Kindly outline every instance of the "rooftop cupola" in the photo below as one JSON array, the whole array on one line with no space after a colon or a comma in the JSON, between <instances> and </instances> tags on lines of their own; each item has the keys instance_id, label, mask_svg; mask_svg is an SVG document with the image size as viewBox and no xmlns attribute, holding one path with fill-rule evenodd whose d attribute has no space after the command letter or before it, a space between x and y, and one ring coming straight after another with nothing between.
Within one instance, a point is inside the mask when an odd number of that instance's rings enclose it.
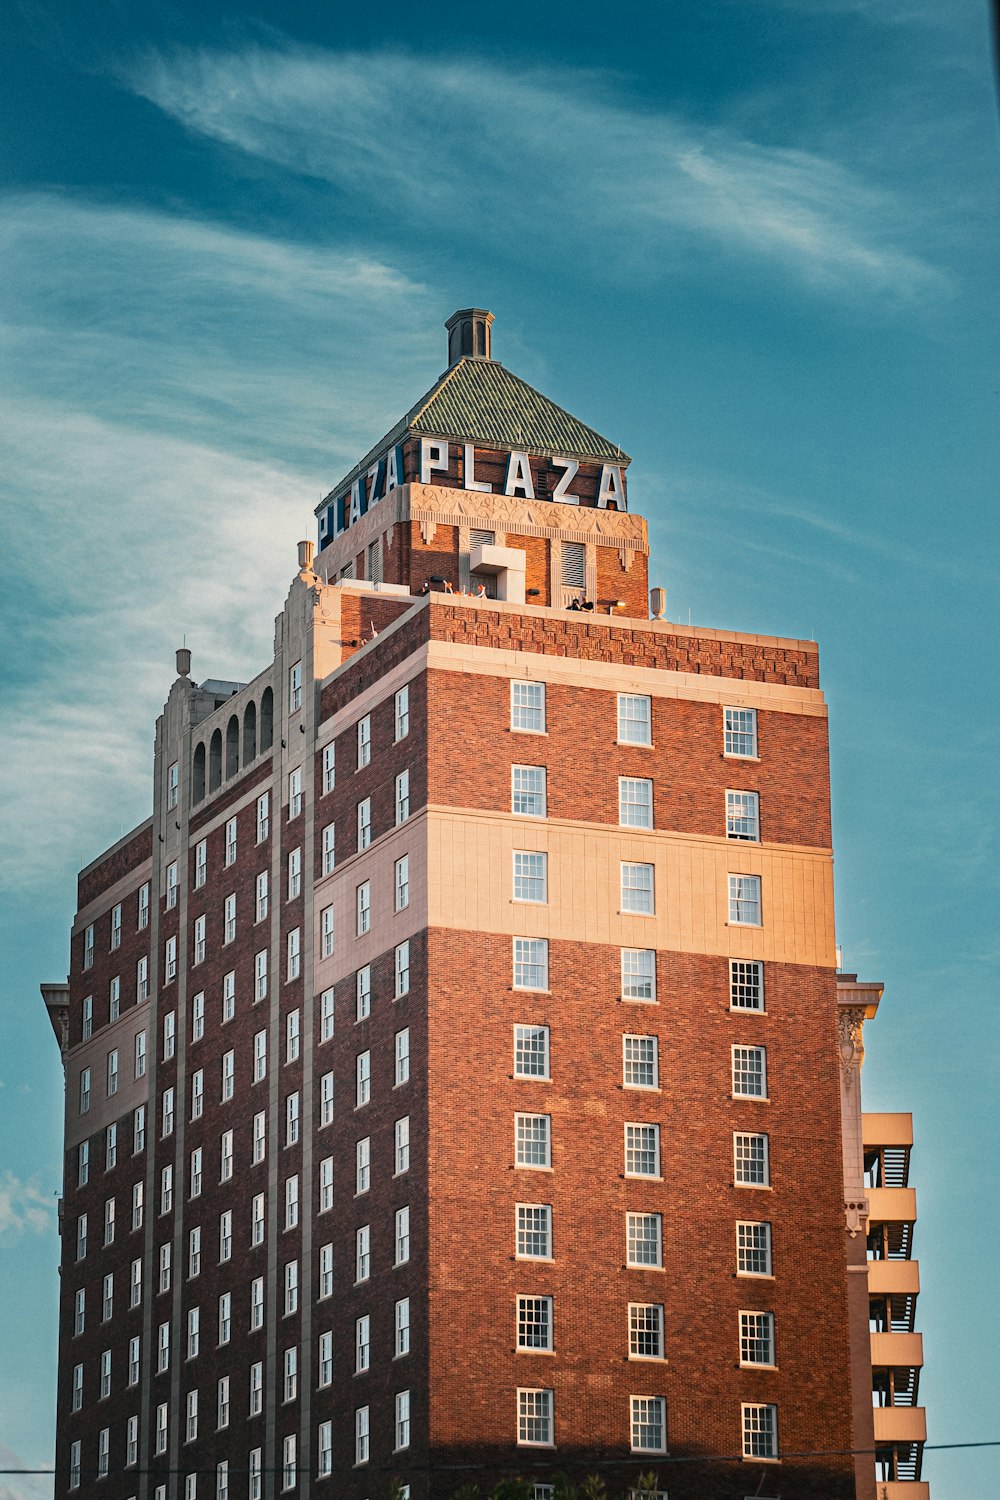
<instances>
[{"instance_id":1,"label":"rooftop cupola","mask_svg":"<svg viewBox=\"0 0 1000 1500\"><path fill-rule=\"evenodd\" d=\"M448 332L448 366L452 368L463 356L491 360L491 327L494 315L489 311L481 308L467 308L456 311L447 321L445 325Z\"/></svg>"}]
</instances>

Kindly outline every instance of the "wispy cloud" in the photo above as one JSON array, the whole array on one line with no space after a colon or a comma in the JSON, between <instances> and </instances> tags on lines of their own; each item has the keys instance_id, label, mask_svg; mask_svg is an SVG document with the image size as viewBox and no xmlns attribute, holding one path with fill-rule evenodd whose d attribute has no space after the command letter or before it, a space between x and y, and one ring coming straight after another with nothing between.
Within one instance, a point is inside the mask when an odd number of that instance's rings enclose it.
<instances>
[{"instance_id":1,"label":"wispy cloud","mask_svg":"<svg viewBox=\"0 0 1000 1500\"><path fill-rule=\"evenodd\" d=\"M0 1248L9 1248L26 1234L45 1234L54 1227L54 1199L46 1194L34 1184L22 1180L8 1169L0 1173Z\"/></svg>"},{"instance_id":2,"label":"wispy cloud","mask_svg":"<svg viewBox=\"0 0 1000 1500\"><path fill-rule=\"evenodd\" d=\"M291 48L223 53L202 51L155 55L127 76L129 86L192 130L383 206L388 225L404 208L410 228L446 225L454 236L501 237L508 252L531 257L541 244L620 266L642 260L653 273L709 246L721 257L750 256L838 294L863 290L892 300L943 288L943 276L907 245L904 206L841 164L812 151L744 139L721 126L711 128L633 103L609 78L579 71L515 68L480 59L443 61L392 54L342 54Z\"/></svg>"},{"instance_id":3,"label":"wispy cloud","mask_svg":"<svg viewBox=\"0 0 1000 1500\"><path fill-rule=\"evenodd\" d=\"M38 1474L12 1474L7 1472L0 1479L0 1500L50 1500L53 1493L54 1479L52 1473ZM9 1446L0 1443L0 1470L5 1471L41 1468L50 1469L50 1465L29 1462Z\"/></svg>"}]
</instances>

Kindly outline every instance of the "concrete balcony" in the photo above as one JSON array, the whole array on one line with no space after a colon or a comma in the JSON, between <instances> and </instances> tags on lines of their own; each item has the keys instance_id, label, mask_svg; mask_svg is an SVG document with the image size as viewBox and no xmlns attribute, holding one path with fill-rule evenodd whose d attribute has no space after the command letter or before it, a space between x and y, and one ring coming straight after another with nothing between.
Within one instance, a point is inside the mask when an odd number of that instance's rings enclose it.
<instances>
[{"instance_id":1,"label":"concrete balcony","mask_svg":"<svg viewBox=\"0 0 1000 1500\"><path fill-rule=\"evenodd\" d=\"M874 1332L870 1334L871 1360L873 1369L896 1368L920 1369L923 1365L922 1336L918 1333L888 1332Z\"/></svg>"},{"instance_id":2,"label":"concrete balcony","mask_svg":"<svg viewBox=\"0 0 1000 1500\"><path fill-rule=\"evenodd\" d=\"M888 1260L880 1261L873 1260L868 1262L868 1289L871 1296L897 1297L904 1296L916 1297L919 1293L919 1262L915 1260L901 1261Z\"/></svg>"},{"instance_id":3,"label":"concrete balcony","mask_svg":"<svg viewBox=\"0 0 1000 1500\"><path fill-rule=\"evenodd\" d=\"M922 1443L926 1442L926 1430L925 1409L921 1407L877 1407L873 1408L875 1444L880 1445Z\"/></svg>"},{"instance_id":4,"label":"concrete balcony","mask_svg":"<svg viewBox=\"0 0 1000 1500\"><path fill-rule=\"evenodd\" d=\"M914 1224L917 1219L915 1190L911 1188L890 1187L866 1189L869 1202L869 1224L886 1223L901 1223Z\"/></svg>"},{"instance_id":5,"label":"concrete balcony","mask_svg":"<svg viewBox=\"0 0 1000 1500\"><path fill-rule=\"evenodd\" d=\"M894 1481L876 1481L876 1494L877 1500L930 1500L930 1488L928 1483L923 1481L913 1481L898 1480Z\"/></svg>"},{"instance_id":6,"label":"concrete balcony","mask_svg":"<svg viewBox=\"0 0 1000 1500\"><path fill-rule=\"evenodd\" d=\"M912 1115L908 1113L862 1113L862 1138L864 1146L872 1150L887 1147L901 1147L912 1148L913 1142Z\"/></svg>"}]
</instances>

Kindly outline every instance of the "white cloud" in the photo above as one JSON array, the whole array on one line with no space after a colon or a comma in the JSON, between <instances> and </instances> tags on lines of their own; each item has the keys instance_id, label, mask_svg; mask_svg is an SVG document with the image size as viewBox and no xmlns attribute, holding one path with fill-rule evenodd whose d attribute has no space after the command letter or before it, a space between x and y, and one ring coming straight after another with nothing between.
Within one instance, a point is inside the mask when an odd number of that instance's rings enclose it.
<instances>
[{"instance_id":1,"label":"white cloud","mask_svg":"<svg viewBox=\"0 0 1000 1500\"><path fill-rule=\"evenodd\" d=\"M519 69L480 59L443 61L392 54L341 54L288 47L284 50L247 49L238 53L185 52L153 56L129 76L129 86L194 131L383 205L386 229L393 232L404 205L409 229L445 226L451 235L501 238L508 252L531 258L540 245L600 261L667 269L692 252L751 255L841 294L862 289L893 299L944 287L942 276L904 244L904 207L839 163L810 151L750 141L722 128L705 128L676 115L644 108L611 91L610 79L579 71Z\"/></svg>"},{"instance_id":2,"label":"white cloud","mask_svg":"<svg viewBox=\"0 0 1000 1500\"><path fill-rule=\"evenodd\" d=\"M49 1472L41 1474L0 1473L0 1500L51 1500L54 1486L54 1477L49 1463L42 1464L30 1462L7 1445L0 1443L0 1471L43 1469Z\"/></svg>"},{"instance_id":3,"label":"white cloud","mask_svg":"<svg viewBox=\"0 0 1000 1500\"><path fill-rule=\"evenodd\" d=\"M47 1195L32 1183L24 1182L8 1169L0 1173L0 1248L8 1248L26 1234L44 1234L54 1228L54 1213L55 1199Z\"/></svg>"}]
</instances>

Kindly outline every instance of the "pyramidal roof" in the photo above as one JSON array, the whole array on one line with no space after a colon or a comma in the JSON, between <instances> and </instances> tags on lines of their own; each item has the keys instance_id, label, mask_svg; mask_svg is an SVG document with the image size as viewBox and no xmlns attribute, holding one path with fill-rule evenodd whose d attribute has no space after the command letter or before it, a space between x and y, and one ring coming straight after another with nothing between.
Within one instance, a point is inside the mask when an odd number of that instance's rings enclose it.
<instances>
[{"instance_id":1,"label":"pyramidal roof","mask_svg":"<svg viewBox=\"0 0 1000 1500\"><path fill-rule=\"evenodd\" d=\"M460 358L441 375L434 385L329 493L341 495L371 464L375 457L411 433L474 442L487 447L556 454L577 459L629 464L630 456L494 360L467 356Z\"/></svg>"}]
</instances>

